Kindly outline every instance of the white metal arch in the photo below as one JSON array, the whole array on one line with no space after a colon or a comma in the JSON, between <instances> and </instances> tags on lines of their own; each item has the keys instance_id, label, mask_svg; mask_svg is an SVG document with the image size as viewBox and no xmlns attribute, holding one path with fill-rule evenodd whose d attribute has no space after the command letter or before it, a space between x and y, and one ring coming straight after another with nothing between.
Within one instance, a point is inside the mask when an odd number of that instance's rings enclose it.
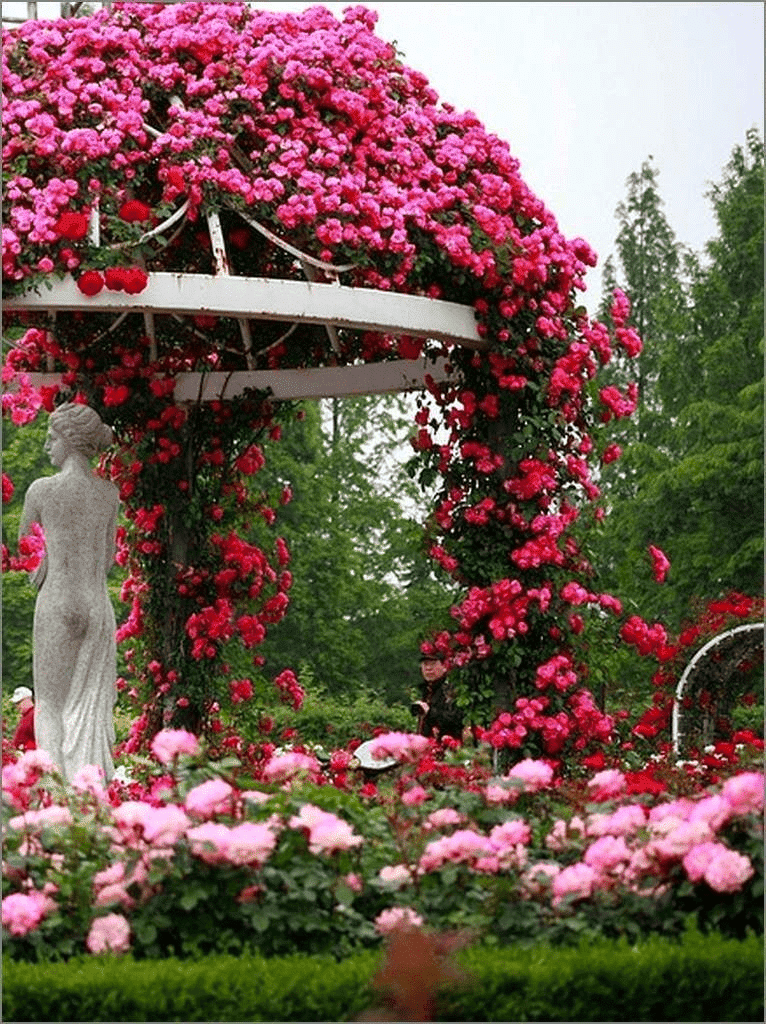
<instances>
[{"instance_id":1,"label":"white metal arch","mask_svg":"<svg viewBox=\"0 0 766 1024\"><path fill-rule=\"evenodd\" d=\"M672 739L674 755L678 756L680 751L681 735L680 727L681 717L681 702L686 685L690 676L694 669L713 648L730 637L741 633L759 630L764 631L764 622L743 624L727 630L713 638L697 651L686 667L677 685L674 700L672 716Z\"/></svg>"}]
</instances>

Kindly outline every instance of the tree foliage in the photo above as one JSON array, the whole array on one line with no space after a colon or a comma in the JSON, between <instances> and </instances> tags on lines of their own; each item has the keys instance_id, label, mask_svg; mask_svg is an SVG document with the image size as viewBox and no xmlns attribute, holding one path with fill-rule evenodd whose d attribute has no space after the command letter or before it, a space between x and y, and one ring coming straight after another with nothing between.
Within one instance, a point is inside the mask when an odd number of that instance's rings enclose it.
<instances>
[{"instance_id":1,"label":"tree foliage","mask_svg":"<svg viewBox=\"0 0 766 1024\"><path fill-rule=\"evenodd\" d=\"M637 607L676 628L690 613L692 600L712 600L732 590L757 595L762 587L763 545L763 142L755 129L733 151L720 179L708 192L719 230L701 255L682 253L662 215L653 164L648 162L628 180L628 199L619 206L617 248L625 287L631 294L635 318L640 318L644 347L638 363L644 388L637 436L623 435L627 447L620 462L605 470L612 508L607 527L597 546L606 580ZM649 543L661 546L673 565L666 583L658 588L641 566Z\"/></svg>"}]
</instances>

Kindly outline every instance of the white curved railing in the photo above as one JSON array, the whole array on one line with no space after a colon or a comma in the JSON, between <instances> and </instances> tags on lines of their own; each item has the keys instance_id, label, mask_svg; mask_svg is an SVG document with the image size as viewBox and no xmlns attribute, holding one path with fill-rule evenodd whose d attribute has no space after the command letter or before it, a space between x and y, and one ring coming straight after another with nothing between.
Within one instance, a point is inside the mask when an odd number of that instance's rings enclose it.
<instances>
[{"instance_id":1,"label":"white curved railing","mask_svg":"<svg viewBox=\"0 0 766 1024\"><path fill-rule=\"evenodd\" d=\"M672 739L674 755L677 757L680 751L681 735L680 725L681 721L681 703L684 691L689 678L694 669L710 650L730 637L741 633L758 630L764 631L764 623L747 623L727 630L710 640L697 651L686 667L677 685L674 700L672 716Z\"/></svg>"}]
</instances>

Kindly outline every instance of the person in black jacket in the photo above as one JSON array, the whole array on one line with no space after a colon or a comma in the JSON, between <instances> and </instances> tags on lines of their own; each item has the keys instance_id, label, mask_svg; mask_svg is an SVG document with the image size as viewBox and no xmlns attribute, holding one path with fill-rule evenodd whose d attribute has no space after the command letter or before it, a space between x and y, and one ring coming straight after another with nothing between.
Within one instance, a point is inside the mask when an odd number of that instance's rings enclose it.
<instances>
[{"instance_id":1,"label":"person in black jacket","mask_svg":"<svg viewBox=\"0 0 766 1024\"><path fill-rule=\"evenodd\" d=\"M445 663L431 656L424 656L421 662L421 673L423 680L421 687L421 698L411 704L411 711L418 719L417 733L430 738L449 736L459 740L463 739L463 714L454 702L454 696L446 680L448 668Z\"/></svg>"}]
</instances>

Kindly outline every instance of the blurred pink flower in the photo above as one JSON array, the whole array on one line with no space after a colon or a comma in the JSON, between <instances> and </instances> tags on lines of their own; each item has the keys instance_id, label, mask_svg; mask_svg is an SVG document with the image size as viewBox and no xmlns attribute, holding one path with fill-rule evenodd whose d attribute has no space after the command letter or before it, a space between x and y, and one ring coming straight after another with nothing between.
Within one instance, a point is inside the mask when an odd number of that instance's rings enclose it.
<instances>
[{"instance_id":1,"label":"blurred pink flower","mask_svg":"<svg viewBox=\"0 0 766 1024\"><path fill-rule=\"evenodd\" d=\"M535 792L545 788L550 785L554 773L552 767L541 760L525 759L513 766L508 773L508 778L522 781L527 792Z\"/></svg>"},{"instance_id":2,"label":"blurred pink flower","mask_svg":"<svg viewBox=\"0 0 766 1024\"><path fill-rule=\"evenodd\" d=\"M200 752L199 743L195 735L185 730L165 729L156 734L151 743L151 750L155 757L164 765L169 765L179 756L184 754L194 756Z\"/></svg>"},{"instance_id":3,"label":"blurred pink flower","mask_svg":"<svg viewBox=\"0 0 766 1024\"><path fill-rule=\"evenodd\" d=\"M586 863L578 862L561 870L554 878L552 883L553 899L554 906L559 905L566 897L572 897L576 899L587 898L593 893L598 876L596 870Z\"/></svg>"},{"instance_id":4,"label":"blurred pink flower","mask_svg":"<svg viewBox=\"0 0 766 1024\"><path fill-rule=\"evenodd\" d=\"M626 789L626 779L622 772L615 769L607 769L596 774L588 781L588 788L593 799L601 801L620 795Z\"/></svg>"},{"instance_id":5,"label":"blurred pink flower","mask_svg":"<svg viewBox=\"0 0 766 1024\"><path fill-rule=\"evenodd\" d=\"M759 772L744 772L726 780L721 791L721 795L729 804L734 815L741 815L762 810L764 803L764 774Z\"/></svg>"},{"instance_id":6,"label":"blurred pink flower","mask_svg":"<svg viewBox=\"0 0 766 1024\"><path fill-rule=\"evenodd\" d=\"M455 809L447 807L439 809L430 813L426 819L424 825L429 828L441 828L464 823L465 817Z\"/></svg>"},{"instance_id":7,"label":"blurred pink flower","mask_svg":"<svg viewBox=\"0 0 766 1024\"><path fill-rule=\"evenodd\" d=\"M143 826L145 839L159 846L173 846L181 837L191 822L182 809L176 805L171 804L164 807L156 808L152 807L144 819Z\"/></svg>"},{"instance_id":8,"label":"blurred pink flower","mask_svg":"<svg viewBox=\"0 0 766 1024\"><path fill-rule=\"evenodd\" d=\"M211 779L193 788L186 796L184 803L185 810L200 817L208 818L218 813L225 813L231 811L235 790L222 779Z\"/></svg>"},{"instance_id":9,"label":"blurred pink flower","mask_svg":"<svg viewBox=\"0 0 766 1024\"><path fill-rule=\"evenodd\" d=\"M318 760L313 756L295 752L290 752L285 754L272 757L266 765L263 772L263 777L266 782L287 781L303 773L310 773L319 771L320 767Z\"/></svg>"},{"instance_id":10,"label":"blurred pink flower","mask_svg":"<svg viewBox=\"0 0 766 1024\"><path fill-rule=\"evenodd\" d=\"M238 865L261 866L266 860L276 844L276 837L269 827L263 824L251 822L243 822L229 830L228 845L226 858L230 863Z\"/></svg>"},{"instance_id":11,"label":"blurred pink flower","mask_svg":"<svg viewBox=\"0 0 766 1024\"><path fill-rule=\"evenodd\" d=\"M298 815L292 817L289 822L290 828L302 828L308 830L309 849L312 854L331 853L352 848L363 843L363 838L355 834L349 824L331 813L307 803L300 810Z\"/></svg>"},{"instance_id":12,"label":"blurred pink flower","mask_svg":"<svg viewBox=\"0 0 766 1024\"><path fill-rule=\"evenodd\" d=\"M726 893L739 891L754 873L754 869L748 857L725 847L715 855L706 868L704 878L708 885L717 892Z\"/></svg>"},{"instance_id":13,"label":"blurred pink flower","mask_svg":"<svg viewBox=\"0 0 766 1024\"><path fill-rule=\"evenodd\" d=\"M97 917L92 924L86 940L86 947L90 953L97 954L108 952L121 953L127 951L130 946L130 925L123 915L113 913L102 917Z\"/></svg>"},{"instance_id":14,"label":"blurred pink flower","mask_svg":"<svg viewBox=\"0 0 766 1024\"><path fill-rule=\"evenodd\" d=\"M423 918L409 907L392 907L382 911L375 920L374 924L377 931L382 935L386 935L398 930L417 928L423 926Z\"/></svg>"},{"instance_id":15,"label":"blurred pink flower","mask_svg":"<svg viewBox=\"0 0 766 1024\"><path fill-rule=\"evenodd\" d=\"M192 853L207 863L212 864L224 863L228 857L231 830L226 825L210 822L205 823L187 830L187 836Z\"/></svg>"},{"instance_id":16,"label":"blurred pink flower","mask_svg":"<svg viewBox=\"0 0 766 1024\"><path fill-rule=\"evenodd\" d=\"M429 799L429 795L423 787L419 785L415 785L404 792L401 796L401 802L406 806L417 806Z\"/></svg>"},{"instance_id":17,"label":"blurred pink flower","mask_svg":"<svg viewBox=\"0 0 766 1024\"><path fill-rule=\"evenodd\" d=\"M430 742L426 737L416 734L393 732L377 736L371 748L372 757L383 760L387 757L393 757L401 761L411 760L416 758L427 750Z\"/></svg>"},{"instance_id":18,"label":"blurred pink flower","mask_svg":"<svg viewBox=\"0 0 766 1024\"><path fill-rule=\"evenodd\" d=\"M609 835L605 835L598 839L586 849L583 859L586 864L600 872L608 871L630 860L631 853L622 836L617 837Z\"/></svg>"},{"instance_id":19,"label":"blurred pink flower","mask_svg":"<svg viewBox=\"0 0 766 1024\"><path fill-rule=\"evenodd\" d=\"M12 893L4 897L2 901L2 925L13 935L22 936L27 934L35 929L46 914L55 908L55 903L43 893L35 890L25 893Z\"/></svg>"}]
</instances>

